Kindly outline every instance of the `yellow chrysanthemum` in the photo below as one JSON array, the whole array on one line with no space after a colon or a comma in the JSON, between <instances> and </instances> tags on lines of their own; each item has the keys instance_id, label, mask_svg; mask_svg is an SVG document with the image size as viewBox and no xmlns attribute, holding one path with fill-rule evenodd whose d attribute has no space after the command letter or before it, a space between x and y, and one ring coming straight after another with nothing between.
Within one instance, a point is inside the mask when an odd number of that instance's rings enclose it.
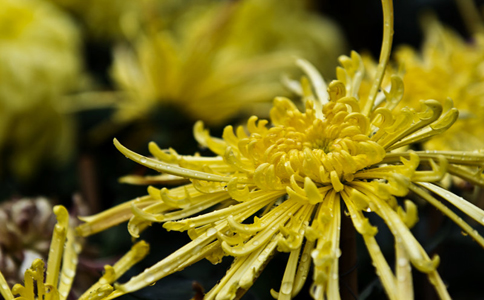
<instances>
[{"instance_id":1,"label":"yellow chrysanthemum","mask_svg":"<svg viewBox=\"0 0 484 300\"><path fill-rule=\"evenodd\" d=\"M53 231L52 240L50 247L46 270L44 270L45 262L41 259L36 259L32 262L32 266L25 271L23 285L19 283L14 285L11 290L1 271L0 273L0 293L5 300L34 300L38 299L53 300L63 300L67 299L75 277L78 260L78 256L82 249L82 238L77 235L73 226L69 224L69 215L65 207L61 206L55 206L53 210L57 218L57 223ZM148 253L149 247L145 242L140 241L116 263L112 266L106 265L104 275L78 299L81 300L96 300L104 299L112 293L113 289L111 285L123 274ZM18 294L18 298L13 296Z\"/></svg>"},{"instance_id":2,"label":"yellow chrysanthemum","mask_svg":"<svg viewBox=\"0 0 484 300\"><path fill-rule=\"evenodd\" d=\"M437 270L439 257L430 258L409 230L417 222L417 207L411 200L399 202L396 197L404 197L411 191L439 209L484 247L484 239L440 200L448 202L484 226L484 211L440 186L438 182L447 174L452 174L474 183L483 185L484 152L405 151L403 147L443 132L455 122L459 112L454 108L445 109L437 100L423 100L421 111L410 108L395 109L402 97L402 79L393 75L391 89L378 92L390 52L393 22L391 1L383 1L385 20L382 54L370 90L361 95L359 88L366 71L357 52L340 58L343 67L337 70L337 79L328 85L310 64L302 60L297 61L311 80L303 79L300 85L290 84L303 95L305 111L301 112L288 98L276 98L270 114L272 126L254 116L248 119L247 128L226 126L222 139L211 137L200 121L194 127L195 136L198 142L215 153L215 157L189 156L178 155L173 149L161 150L154 142L148 145L154 158L141 156L125 148L115 139L114 144L125 156L147 167L163 173L158 176L144 177L128 176L122 180L134 183L164 183L187 178L191 182L172 189L149 187L147 196L141 197L96 215L82 218L85 223L78 227L79 234L87 236L129 219L128 229L134 237L153 222L163 222L166 230L187 231L192 241L126 283L116 286L111 298L140 289L205 258L215 264L225 256L233 257L234 261L224 277L206 294L204 299L238 299L253 283L275 251L290 253L279 291L270 291L276 299L291 299L301 290L313 265L311 294L316 299L339 299L339 273L338 266L341 217L344 205L355 228L362 236L389 299L413 299L411 266L426 274L442 299L451 299ZM375 239L378 230L367 218L371 213L381 217L395 237L396 268L392 271Z\"/></svg>"},{"instance_id":3,"label":"yellow chrysanthemum","mask_svg":"<svg viewBox=\"0 0 484 300\"><path fill-rule=\"evenodd\" d=\"M395 53L395 61L403 66L405 73L403 78L405 86L404 103L414 103L422 99L435 99L444 105L448 97L455 99L455 106L460 110L460 117L454 126L445 134L435 138L424 145L427 149L450 150L468 150L484 148L484 129L482 125L482 119L484 115L484 73L483 69L484 53L484 34L475 34L473 42L466 41L455 32L443 26L437 21L429 18L425 28L425 40L420 54L409 47L404 47Z\"/></svg>"},{"instance_id":4,"label":"yellow chrysanthemum","mask_svg":"<svg viewBox=\"0 0 484 300\"><path fill-rule=\"evenodd\" d=\"M115 53L112 74L120 89L125 92L125 97L119 104L115 119L121 122L128 122L145 118L160 106L174 106L183 112L190 120L202 120L213 125L220 124L257 102L268 102L273 96L284 92L281 82L282 71L294 71L293 65L288 63L293 55L300 55L316 61L321 68L335 68L327 63L337 57L342 47L341 35L335 25L329 21L304 10L302 2L265 0L261 1L246 0L237 2L221 1L206 1L203 5L189 5L176 19L166 22L161 18L161 30L150 28L134 45L134 51L120 47Z\"/></svg>"},{"instance_id":5,"label":"yellow chrysanthemum","mask_svg":"<svg viewBox=\"0 0 484 300\"><path fill-rule=\"evenodd\" d=\"M71 151L73 134L70 121L66 116L59 113L58 108L62 95L76 87L79 75L80 64L79 59L79 33L71 20L53 6L42 1L22 0L0 0L0 145L4 163L9 163L12 170L16 175L29 176L39 162L46 158L62 161ZM6 157L7 153L12 155Z\"/></svg>"}]
</instances>

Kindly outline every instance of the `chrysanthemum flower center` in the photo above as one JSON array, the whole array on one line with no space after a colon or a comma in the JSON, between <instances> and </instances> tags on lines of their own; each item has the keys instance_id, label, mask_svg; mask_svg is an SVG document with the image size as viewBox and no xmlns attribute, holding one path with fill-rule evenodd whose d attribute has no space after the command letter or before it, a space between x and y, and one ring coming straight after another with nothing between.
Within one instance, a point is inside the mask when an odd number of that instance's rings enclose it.
<instances>
[{"instance_id":1,"label":"chrysanthemum flower center","mask_svg":"<svg viewBox=\"0 0 484 300\"><path fill-rule=\"evenodd\" d=\"M301 113L292 103L284 99L276 99L274 108L271 112L271 117L275 126L264 131L259 128L258 132L252 132L247 145L247 157L252 158L256 167L255 178L265 178L271 175L277 177L279 183L289 183L292 177L298 182L302 182L307 177L320 186L333 185L337 190L341 189L342 182L353 180L353 174L359 170L379 162L385 155L384 149L376 143L371 141L368 135L369 119L359 112L359 107L354 99L348 98L343 98L337 101L327 103L323 109L324 118L317 117L312 100L307 102L305 113ZM263 177L259 177L257 173L264 173Z\"/></svg>"}]
</instances>

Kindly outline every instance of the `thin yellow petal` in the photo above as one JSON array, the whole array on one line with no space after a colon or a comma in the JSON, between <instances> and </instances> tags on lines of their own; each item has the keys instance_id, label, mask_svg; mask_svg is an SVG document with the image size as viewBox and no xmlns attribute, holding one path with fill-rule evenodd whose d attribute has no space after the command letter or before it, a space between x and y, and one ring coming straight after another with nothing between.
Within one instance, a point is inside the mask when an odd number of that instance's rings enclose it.
<instances>
[{"instance_id":1,"label":"thin yellow petal","mask_svg":"<svg viewBox=\"0 0 484 300\"><path fill-rule=\"evenodd\" d=\"M57 218L57 223L54 228L47 265L46 278L46 285L57 287L61 262L64 251L64 246L66 238L68 226L69 219L69 215L65 207L57 205L59 206L55 206L53 210ZM49 299L53 293L49 293L47 296Z\"/></svg>"},{"instance_id":2,"label":"thin yellow petal","mask_svg":"<svg viewBox=\"0 0 484 300\"><path fill-rule=\"evenodd\" d=\"M126 202L104 211L95 215L89 216L80 217L78 218L85 222L76 228L78 234L84 237L100 232L114 226L126 221L130 219L132 215L131 207L131 203L135 204L137 208L143 208L159 201L159 200L154 199L150 196L143 196L130 201Z\"/></svg>"},{"instance_id":3,"label":"thin yellow petal","mask_svg":"<svg viewBox=\"0 0 484 300\"><path fill-rule=\"evenodd\" d=\"M388 296L392 300L397 300L398 296L396 288L396 280L385 258L384 257L378 244L373 236L363 235L363 239L370 254L373 264L376 269L376 273L379 277Z\"/></svg>"},{"instance_id":4,"label":"thin yellow petal","mask_svg":"<svg viewBox=\"0 0 484 300\"><path fill-rule=\"evenodd\" d=\"M422 188L412 185L408 188L414 192L434 206L442 212L460 227L477 242L484 248L484 238L474 229L465 222L451 210L446 206L426 192ZM450 191L449 194L450 197Z\"/></svg>"},{"instance_id":5,"label":"thin yellow petal","mask_svg":"<svg viewBox=\"0 0 484 300\"><path fill-rule=\"evenodd\" d=\"M222 176L183 168L176 165L164 163L164 162L140 155L130 150L123 146L114 138L114 144L118 150L130 159L140 164L157 171L166 173L178 176L185 178L189 178L210 181L224 182L228 182L232 179L229 177Z\"/></svg>"},{"instance_id":6,"label":"thin yellow petal","mask_svg":"<svg viewBox=\"0 0 484 300\"><path fill-rule=\"evenodd\" d=\"M396 295L398 295L398 298L402 300L413 300L414 298L412 277L411 266L409 262L408 256L405 249L401 243L397 242L395 243L396 259L396 288Z\"/></svg>"},{"instance_id":7,"label":"thin yellow petal","mask_svg":"<svg viewBox=\"0 0 484 300\"><path fill-rule=\"evenodd\" d=\"M461 197L458 196L453 193L434 184L426 182L417 182L415 183L433 192L454 205L456 207L482 225L484 225L484 211L470 202Z\"/></svg>"},{"instance_id":8,"label":"thin yellow petal","mask_svg":"<svg viewBox=\"0 0 484 300\"><path fill-rule=\"evenodd\" d=\"M68 226L64 253L62 261L62 267L59 286L58 288L60 300L66 300L72 286L76 272L77 267L78 257L82 249L80 237L76 235L75 229L70 226Z\"/></svg>"},{"instance_id":9,"label":"thin yellow petal","mask_svg":"<svg viewBox=\"0 0 484 300\"><path fill-rule=\"evenodd\" d=\"M382 0L383 12L384 20L383 39L379 62L376 75L370 91L369 98L364 107L362 111L364 115L369 115L373 108L374 103L379 88L380 88L383 77L385 70L387 64L390 56L391 48L393 37L393 1L391 0L386 1Z\"/></svg>"},{"instance_id":10,"label":"thin yellow petal","mask_svg":"<svg viewBox=\"0 0 484 300\"><path fill-rule=\"evenodd\" d=\"M0 271L0 292L2 296L3 296L5 300L14 300L14 296L11 291L2 273Z\"/></svg>"}]
</instances>

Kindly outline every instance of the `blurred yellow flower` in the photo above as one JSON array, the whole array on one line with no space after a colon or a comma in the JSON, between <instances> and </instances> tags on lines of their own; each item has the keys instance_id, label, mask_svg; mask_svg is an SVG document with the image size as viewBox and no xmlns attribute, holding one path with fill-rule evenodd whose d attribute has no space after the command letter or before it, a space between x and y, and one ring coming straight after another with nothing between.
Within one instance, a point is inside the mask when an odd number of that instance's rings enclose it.
<instances>
[{"instance_id":1,"label":"blurred yellow flower","mask_svg":"<svg viewBox=\"0 0 484 300\"><path fill-rule=\"evenodd\" d=\"M104 42L125 38L127 34L131 34L136 30L139 25L139 16L143 0L136 1L114 0L104 0L100 1L94 0L48 0L74 15L79 22L86 34L88 39L92 39L98 42Z\"/></svg>"},{"instance_id":2,"label":"blurred yellow flower","mask_svg":"<svg viewBox=\"0 0 484 300\"><path fill-rule=\"evenodd\" d=\"M409 47L403 47L395 53L395 61L403 67L405 88L403 103L415 103L422 99L434 99L444 104L448 97L455 99L455 106L460 110L460 117L454 126L444 134L434 138L423 145L428 149L451 150L468 150L484 148L484 128L482 124L484 113L484 34L475 34L473 41L466 41L455 32L445 27L433 18L428 18L425 26L425 39L420 53Z\"/></svg>"},{"instance_id":3,"label":"blurred yellow flower","mask_svg":"<svg viewBox=\"0 0 484 300\"><path fill-rule=\"evenodd\" d=\"M450 218L483 247L484 239L440 200L448 202L484 226L484 211L440 186L438 182L448 173L483 186L484 153L476 152L400 150L405 146L431 138L449 128L459 115L449 100L444 106L436 100L423 100L419 111L408 107L396 109L402 97L403 83L400 77L392 75L390 88L379 93L392 42L393 18L391 1L382 1L384 8L384 34L381 57L369 90L360 95L360 85L365 73L364 63L357 53L340 57L341 66L337 70L337 79L327 85L315 68L304 60L296 61L310 79L303 78L300 84L289 82L293 89L301 93L305 108L303 113L289 98L275 98L270 114L272 126L255 116L249 118L247 128L227 126L221 138L211 137L200 121L195 125L194 134L198 142L216 154L212 157L179 155L174 149L162 150L153 142L148 145L153 158L142 156L127 149L115 139L114 144L122 154L136 162L164 174L149 177L129 176L124 178L124 182L164 184L172 181L191 180L183 186L169 189L148 187L148 195L122 204L97 215L81 218L85 223L78 227L79 235L88 236L129 219L128 229L134 237L153 222L163 222L166 230L187 231L192 241L126 283L116 286L111 298L140 289L205 258L216 265L225 256L233 257L234 261L224 277L206 294L204 299L232 299L240 297L251 286L275 252L290 253L279 291L270 291L275 299L289 299L297 295L305 283L312 263L314 269L311 293L315 299L339 299L339 285L340 229L343 207L347 210L355 228L362 236L389 299L414 299L411 266L426 274L442 299L451 299L437 269L440 257L430 258L409 229L417 222L417 207L411 200L399 202L396 197L405 197L410 191L426 200ZM372 214L379 215L395 237L396 265L393 271L385 259L375 238L378 230L366 217Z\"/></svg>"},{"instance_id":4,"label":"blurred yellow flower","mask_svg":"<svg viewBox=\"0 0 484 300\"><path fill-rule=\"evenodd\" d=\"M173 106L184 112L190 120L201 120L212 125L218 125L258 102L268 102L274 95L284 93L283 86L280 82L283 71L294 72L295 68L288 63L293 55L309 58L317 63L318 67L328 73L335 66L331 63L341 53L343 42L340 32L332 22L305 10L301 2L266 0L262 1L246 0L242 1L202 1L203 5L190 4L177 14L177 18L153 18L142 36L133 45L134 50L120 46L115 52L112 74L120 89L125 92L125 97L119 104L115 119L121 122L128 122L145 118L160 106Z\"/></svg>"},{"instance_id":5,"label":"blurred yellow flower","mask_svg":"<svg viewBox=\"0 0 484 300\"><path fill-rule=\"evenodd\" d=\"M79 55L79 35L76 27L64 14L48 3L30 0L0 0L0 150L3 156L2 163L8 165L16 175L28 177L42 159L65 160L71 151L73 134L70 122L66 116L59 113L58 106L62 95L72 90L77 84L80 66Z\"/></svg>"},{"instance_id":6,"label":"blurred yellow flower","mask_svg":"<svg viewBox=\"0 0 484 300\"><path fill-rule=\"evenodd\" d=\"M75 277L78 260L78 256L82 249L82 238L76 235L74 228L69 222L69 215L66 209L62 206L55 206L53 210L57 218L57 223L53 231L46 271L44 277L44 268L45 264L42 259L35 259L32 263L31 267L25 271L23 285L19 283L14 285L11 290L1 271L0 274L0 293L5 300L21 299L26 300L34 300L38 299L53 300L63 300L67 299ZM92 300L105 299L113 290L111 284L115 281L148 253L149 249L148 245L144 242L140 241L127 253L112 266L106 265L104 275L78 299L83 300L89 299ZM19 295L16 299L13 295Z\"/></svg>"}]
</instances>

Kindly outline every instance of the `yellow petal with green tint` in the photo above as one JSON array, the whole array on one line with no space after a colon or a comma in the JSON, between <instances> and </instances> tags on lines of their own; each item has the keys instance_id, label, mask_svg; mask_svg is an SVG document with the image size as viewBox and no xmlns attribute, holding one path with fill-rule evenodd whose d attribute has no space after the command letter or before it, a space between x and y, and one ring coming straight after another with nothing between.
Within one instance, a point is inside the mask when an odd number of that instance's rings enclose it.
<instances>
[{"instance_id":1,"label":"yellow petal with green tint","mask_svg":"<svg viewBox=\"0 0 484 300\"><path fill-rule=\"evenodd\" d=\"M286 252L290 252L302 247L303 240L306 229L309 223L310 223L311 217L316 206L312 205L304 205L290 220L285 226L280 227L281 232L284 234L284 238L280 240L278 247L278 251Z\"/></svg>"},{"instance_id":2,"label":"yellow petal with green tint","mask_svg":"<svg viewBox=\"0 0 484 300\"><path fill-rule=\"evenodd\" d=\"M278 233L280 226L284 225L292 215L294 215L301 206L300 204L295 201L288 200L283 203L277 207L273 210L274 214L274 218L268 220L264 220L265 217L263 217L262 221L265 225L262 231L252 237L248 242L241 245L235 246L229 246L226 242L222 242L222 247L224 251L232 256L236 257L240 256L244 256L266 244L274 234Z\"/></svg>"},{"instance_id":3,"label":"yellow petal with green tint","mask_svg":"<svg viewBox=\"0 0 484 300\"><path fill-rule=\"evenodd\" d=\"M0 271L0 292L2 296L3 296L5 300L14 300L14 296L11 291L2 273Z\"/></svg>"},{"instance_id":4,"label":"yellow petal with green tint","mask_svg":"<svg viewBox=\"0 0 484 300\"><path fill-rule=\"evenodd\" d=\"M396 282L395 277L392 272L376 240L373 236L367 235L363 235L363 239L371 257L374 267L375 265L376 272L380 279L383 285L384 289L390 300L395 300L399 299L396 289Z\"/></svg>"},{"instance_id":5,"label":"yellow petal with green tint","mask_svg":"<svg viewBox=\"0 0 484 300\"><path fill-rule=\"evenodd\" d=\"M84 300L91 299L93 293L94 294L99 293L100 290L102 294L110 294L108 286L110 286L127 271L135 264L137 263L147 255L149 251L149 246L145 241L140 241L133 246L127 253L112 266L106 265L104 275L99 279L97 283L90 287L78 300Z\"/></svg>"},{"instance_id":6,"label":"yellow petal with green tint","mask_svg":"<svg viewBox=\"0 0 484 300\"><path fill-rule=\"evenodd\" d=\"M20 284L15 284L12 289L12 293L15 295L17 294L22 298L30 300L34 300L37 298L43 298L46 293L44 282L44 262L40 259L35 259L32 263L31 267L25 271L24 276L24 287ZM50 296L57 300L58 294L56 289L52 289L50 292ZM34 281L36 281L37 285L37 295L35 292Z\"/></svg>"},{"instance_id":7,"label":"yellow petal with green tint","mask_svg":"<svg viewBox=\"0 0 484 300\"><path fill-rule=\"evenodd\" d=\"M68 212L66 208L58 205L59 206L55 206L53 210L57 218L57 223L54 228L50 250L47 264L46 279L46 284L57 288L60 267L64 251L65 242L68 228L69 216ZM52 299L53 292L46 294L47 300Z\"/></svg>"},{"instance_id":8,"label":"yellow petal with green tint","mask_svg":"<svg viewBox=\"0 0 484 300\"><path fill-rule=\"evenodd\" d=\"M79 217L80 221L81 220L85 222L76 228L77 233L81 236L86 237L91 235L102 231L126 221L130 219L132 215L131 209L132 203L138 208L143 208L158 202L158 200L154 199L150 196L143 196L130 201L126 202L114 207L104 211L95 215L83 217Z\"/></svg>"},{"instance_id":9,"label":"yellow petal with green tint","mask_svg":"<svg viewBox=\"0 0 484 300\"><path fill-rule=\"evenodd\" d=\"M164 224L163 227L169 230L183 231L192 228L222 220L230 215L234 215L235 217L242 212L253 211L254 213L275 199L283 195L283 193L279 191L271 191L269 192L259 191L253 194L254 198L248 201L240 203L236 205L218 210L205 214L191 218L182 220L175 222L169 222Z\"/></svg>"},{"instance_id":10,"label":"yellow petal with green tint","mask_svg":"<svg viewBox=\"0 0 484 300\"><path fill-rule=\"evenodd\" d=\"M371 87L368 99L364 105L363 109L363 113L368 116L373 109L374 104L378 90L381 86L381 84L385 70L387 64L389 59L392 45L393 35L393 1L383 1L382 2L383 15L384 21L383 38L379 62L376 73L375 78Z\"/></svg>"},{"instance_id":11,"label":"yellow petal with green tint","mask_svg":"<svg viewBox=\"0 0 484 300\"><path fill-rule=\"evenodd\" d=\"M429 194L424 190L412 184L409 188L414 192L434 206L438 209L448 217L460 227L477 242L484 248L484 239L481 235L458 216L451 210ZM449 192L443 195L446 197L451 198L451 193Z\"/></svg>"},{"instance_id":12,"label":"yellow petal with green tint","mask_svg":"<svg viewBox=\"0 0 484 300\"><path fill-rule=\"evenodd\" d=\"M292 299L294 285L297 268L301 247L300 247L295 250L291 251L289 257L284 273L279 292L275 292L274 290L271 290L271 295L278 300L288 300Z\"/></svg>"},{"instance_id":13,"label":"yellow petal with green tint","mask_svg":"<svg viewBox=\"0 0 484 300\"><path fill-rule=\"evenodd\" d=\"M421 246L398 215L384 200L377 196L364 185L359 185L359 190L369 197L371 202L375 203L375 212L380 215L394 235L398 242L401 242L405 248L413 265L422 272L429 273L435 270L439 263L439 259L436 255L431 261L430 259Z\"/></svg>"},{"instance_id":14,"label":"yellow petal with green tint","mask_svg":"<svg viewBox=\"0 0 484 300\"><path fill-rule=\"evenodd\" d=\"M202 121L198 121L194 126L193 132L195 138L199 143L201 145L209 148L211 151L220 156L223 156L225 152L227 146L226 142L222 139L215 138L210 136L209 131L205 129Z\"/></svg>"},{"instance_id":15,"label":"yellow petal with green tint","mask_svg":"<svg viewBox=\"0 0 484 300\"><path fill-rule=\"evenodd\" d=\"M179 268L181 264L195 256L200 255L200 250L215 240L216 238L217 231L223 231L227 229L225 224L215 226L214 230L208 230L205 233L181 248L151 267L145 270L144 272L133 277L127 282L123 284L119 284L115 285L116 289L119 293L125 294L134 291L151 284L172 273Z\"/></svg>"},{"instance_id":16,"label":"yellow petal with green tint","mask_svg":"<svg viewBox=\"0 0 484 300\"><path fill-rule=\"evenodd\" d=\"M316 246L311 253L314 264L314 268L313 283L310 290L311 296L316 299L322 299L326 297L329 299L340 299L338 283L339 282L338 269L338 260L341 254L339 247L341 217L340 202L340 195L333 190L326 198L320 206L316 215L329 211L332 216L329 221L325 224L318 223L321 218L317 216L315 221L313 221L312 227L319 226L320 235L317 241Z\"/></svg>"},{"instance_id":17,"label":"yellow petal with green tint","mask_svg":"<svg viewBox=\"0 0 484 300\"><path fill-rule=\"evenodd\" d=\"M237 295L242 295L246 290L250 288L255 280L260 274L270 258L273 254L281 234L274 235L267 244L247 256L237 257L233 262L232 266L218 284L214 287L205 295L204 299L208 300L217 299L233 299Z\"/></svg>"},{"instance_id":18,"label":"yellow petal with green tint","mask_svg":"<svg viewBox=\"0 0 484 300\"><path fill-rule=\"evenodd\" d=\"M408 228L412 228L418 221L418 216L417 207L415 203L409 200L405 200L404 205L405 203L405 212L401 206L397 207L397 212L400 217L404 222Z\"/></svg>"},{"instance_id":19,"label":"yellow petal with green tint","mask_svg":"<svg viewBox=\"0 0 484 300\"><path fill-rule=\"evenodd\" d=\"M434 184L426 182L417 182L415 183L433 192L452 204L467 215L482 225L484 225L484 210L476 206L470 202L458 196L453 193Z\"/></svg>"},{"instance_id":20,"label":"yellow petal with green tint","mask_svg":"<svg viewBox=\"0 0 484 300\"><path fill-rule=\"evenodd\" d=\"M65 300L68 296L72 286L76 272L78 260L78 257L82 249L82 241L80 237L76 235L75 229L70 226L67 229L66 239L64 253L62 261L62 268L59 283L58 289L59 295L60 300Z\"/></svg>"},{"instance_id":21,"label":"yellow petal with green tint","mask_svg":"<svg viewBox=\"0 0 484 300\"><path fill-rule=\"evenodd\" d=\"M103 285L92 292L87 296L86 300L103 300L108 299L110 298L106 298L110 295L113 294L113 288L111 285L107 284Z\"/></svg>"},{"instance_id":22,"label":"yellow petal with green tint","mask_svg":"<svg viewBox=\"0 0 484 300\"><path fill-rule=\"evenodd\" d=\"M362 193L356 190L357 189L346 188L344 192L340 193L347 207L354 226L357 231L362 235L375 236L378 231L377 227L371 225L369 221L363 214L361 210L356 207L355 202L355 198L360 198L364 199L366 197Z\"/></svg>"},{"instance_id":23,"label":"yellow petal with green tint","mask_svg":"<svg viewBox=\"0 0 484 300\"><path fill-rule=\"evenodd\" d=\"M305 283L310 269L311 262L311 253L314 248L315 242L313 241L306 240L306 242L301 256L299 260L298 270L296 274L295 279L292 295L294 297L300 292L303 287Z\"/></svg>"},{"instance_id":24,"label":"yellow petal with green tint","mask_svg":"<svg viewBox=\"0 0 484 300\"><path fill-rule=\"evenodd\" d=\"M137 185L144 185L157 184L161 183L169 185L175 185L187 183L189 182L186 179L182 177L169 174L162 174L158 175L152 176L128 175L124 176L118 179L119 182L122 183Z\"/></svg>"},{"instance_id":25,"label":"yellow petal with green tint","mask_svg":"<svg viewBox=\"0 0 484 300\"><path fill-rule=\"evenodd\" d=\"M396 262L395 270L396 276L396 295L398 295L399 299L406 300L413 300L414 298L412 277L411 266L409 262L409 258L404 247L400 242L395 242Z\"/></svg>"},{"instance_id":26,"label":"yellow petal with green tint","mask_svg":"<svg viewBox=\"0 0 484 300\"><path fill-rule=\"evenodd\" d=\"M241 277L239 281L239 284L241 288L246 290L250 287L266 265L267 265L268 261L274 253L277 245L282 235L278 234L278 235L274 236L269 243L260 249L260 252L255 252L252 254L256 259L247 270Z\"/></svg>"},{"instance_id":27,"label":"yellow petal with green tint","mask_svg":"<svg viewBox=\"0 0 484 300\"><path fill-rule=\"evenodd\" d=\"M182 177L203 180L209 181L228 182L232 179L227 177L204 172L196 171L183 168L150 158L140 155L128 149L123 146L114 138L114 144L119 151L132 160L154 170Z\"/></svg>"}]
</instances>

